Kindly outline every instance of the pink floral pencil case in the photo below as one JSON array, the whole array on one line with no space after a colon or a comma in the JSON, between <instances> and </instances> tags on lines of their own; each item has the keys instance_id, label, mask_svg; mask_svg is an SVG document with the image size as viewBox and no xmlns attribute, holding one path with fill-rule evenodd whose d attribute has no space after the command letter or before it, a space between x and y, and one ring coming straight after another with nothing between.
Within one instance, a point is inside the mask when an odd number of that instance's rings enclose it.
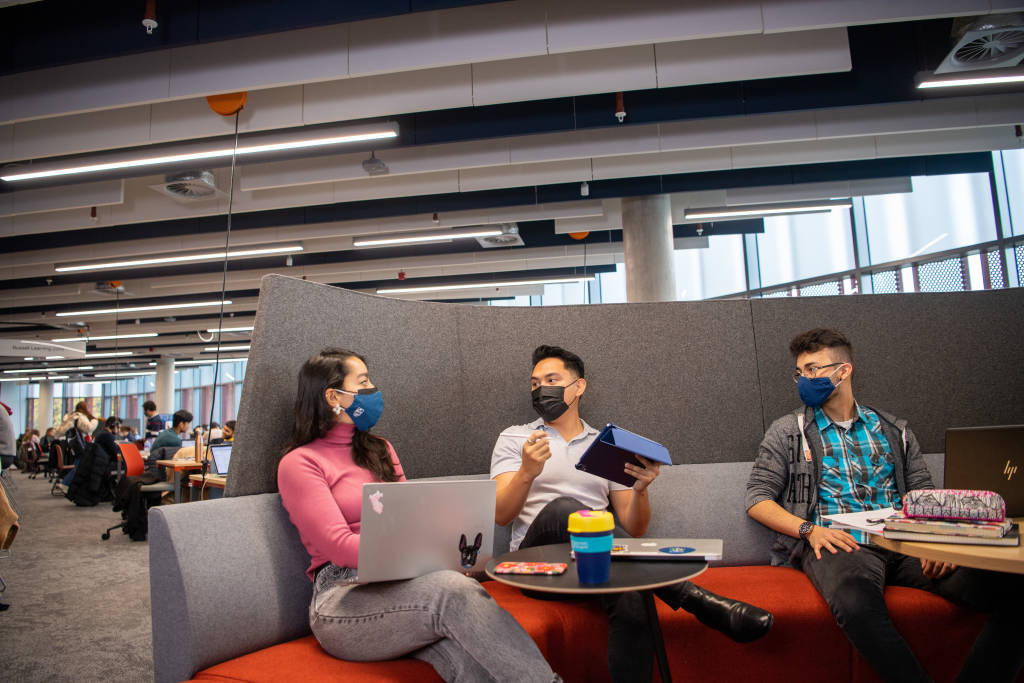
<instances>
[{"instance_id":1,"label":"pink floral pencil case","mask_svg":"<svg viewBox=\"0 0 1024 683\"><path fill-rule=\"evenodd\" d=\"M946 489L915 489L907 492L904 498L903 511L907 517L916 518L1000 522L1005 519L1005 503L1002 497L994 491Z\"/></svg>"}]
</instances>

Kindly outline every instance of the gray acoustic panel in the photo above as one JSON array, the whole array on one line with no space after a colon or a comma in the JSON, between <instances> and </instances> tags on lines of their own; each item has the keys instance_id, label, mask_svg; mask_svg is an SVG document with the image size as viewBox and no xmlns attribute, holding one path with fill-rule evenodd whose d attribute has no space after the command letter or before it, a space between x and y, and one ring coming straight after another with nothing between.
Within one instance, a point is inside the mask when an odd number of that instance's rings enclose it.
<instances>
[{"instance_id":1,"label":"gray acoustic panel","mask_svg":"<svg viewBox=\"0 0 1024 683\"><path fill-rule=\"evenodd\" d=\"M584 418L597 427L610 421L667 444L675 462L727 462L752 456L763 433L749 304L741 301L529 308L491 308L395 300L274 275L263 280L239 414L232 471L227 496L276 491L276 467L291 430L297 372L305 359L324 346L341 346L367 355L372 380L384 390L385 414L375 431L392 441L409 477L487 473L494 441L503 428L534 419L529 399L532 350L541 343L563 345L581 355L586 363L589 388L582 404Z\"/></svg>"},{"instance_id":2,"label":"gray acoustic panel","mask_svg":"<svg viewBox=\"0 0 1024 683\"><path fill-rule=\"evenodd\" d=\"M580 403L583 420L598 428L609 422L666 444L675 463L734 461L753 454L763 434L748 303L741 301L717 301L516 308L460 307L461 361L468 379L465 389L465 438L474 472L486 471L496 436L507 426L531 421L537 417L530 407L531 353L539 344L560 345L579 355L585 363L587 390Z\"/></svg>"},{"instance_id":3,"label":"gray acoustic panel","mask_svg":"<svg viewBox=\"0 0 1024 683\"><path fill-rule=\"evenodd\" d=\"M795 365L787 349L792 336L815 327L836 327L851 339L854 351L853 391L858 401L907 419L925 452L944 452L944 432L948 427L1024 423L1024 289L1009 289L984 292L847 296L751 300L766 424L801 404L791 376Z\"/></svg>"},{"instance_id":4,"label":"gray acoustic panel","mask_svg":"<svg viewBox=\"0 0 1024 683\"><path fill-rule=\"evenodd\" d=\"M458 410L447 402L461 383L457 349L456 306L389 299L271 274L263 278L241 401L227 495L241 495L276 491L276 468L292 428L298 371L307 358L329 345L356 351L367 358L372 381L383 390L385 412L375 432L391 440L410 478L469 472L458 468L461 462L445 466L445 460L462 435ZM428 459L419 453L429 454L437 466L424 468L419 465Z\"/></svg>"}]
</instances>

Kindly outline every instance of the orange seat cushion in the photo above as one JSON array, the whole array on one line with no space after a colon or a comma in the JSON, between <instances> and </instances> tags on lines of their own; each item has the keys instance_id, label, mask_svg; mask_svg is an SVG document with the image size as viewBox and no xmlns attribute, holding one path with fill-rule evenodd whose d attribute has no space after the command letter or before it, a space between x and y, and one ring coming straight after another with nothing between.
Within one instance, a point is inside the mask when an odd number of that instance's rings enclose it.
<instances>
[{"instance_id":1,"label":"orange seat cushion","mask_svg":"<svg viewBox=\"0 0 1024 683\"><path fill-rule=\"evenodd\" d=\"M679 681L756 680L760 683L790 683L838 680L865 683L880 680L842 634L823 599L801 571L780 567L715 567L694 578L694 582L717 594L748 602L771 611L776 619L768 635L754 643L739 644L702 624L684 610L674 611L660 600L656 602L673 678ZM568 682L603 683L609 681L607 666L607 620L597 600L538 600L524 595L521 590L490 580L483 584L488 593L517 619L558 674ZM354 662L339 660L325 653L312 635L280 644L211 667L196 674L195 680L248 681L259 683L286 680L320 681L353 680L371 682L413 681L420 683L441 680L429 664L410 658L379 662ZM894 622L930 675L938 682L953 681L986 617L957 606L931 593L903 587L888 587L885 596Z\"/></svg>"}]
</instances>

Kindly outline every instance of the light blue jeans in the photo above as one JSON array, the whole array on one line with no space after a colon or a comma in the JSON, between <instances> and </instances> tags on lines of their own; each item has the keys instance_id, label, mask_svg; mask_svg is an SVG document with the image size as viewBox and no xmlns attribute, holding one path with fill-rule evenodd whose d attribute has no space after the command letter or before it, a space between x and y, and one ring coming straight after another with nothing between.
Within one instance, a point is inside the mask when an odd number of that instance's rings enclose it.
<instances>
[{"instance_id":1,"label":"light blue jeans","mask_svg":"<svg viewBox=\"0 0 1024 683\"><path fill-rule=\"evenodd\" d=\"M328 564L317 576L309 614L311 629L325 651L338 658L356 661L372 661L392 659L408 655L428 662L445 681L473 683L506 681L548 683L561 680L552 670L532 640L510 614L496 603L477 581L450 570L438 571L414 579L366 584L353 584L355 570Z\"/></svg>"}]
</instances>

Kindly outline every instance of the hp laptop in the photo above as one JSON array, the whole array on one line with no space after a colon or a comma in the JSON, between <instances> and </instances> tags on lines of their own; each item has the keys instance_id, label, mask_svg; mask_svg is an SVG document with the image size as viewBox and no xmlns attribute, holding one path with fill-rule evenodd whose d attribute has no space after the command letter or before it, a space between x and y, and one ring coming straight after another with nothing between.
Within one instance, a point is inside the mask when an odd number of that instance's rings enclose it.
<instances>
[{"instance_id":1,"label":"hp laptop","mask_svg":"<svg viewBox=\"0 0 1024 683\"><path fill-rule=\"evenodd\" d=\"M451 569L465 573L482 571L492 555L496 488L496 481L480 479L451 481L419 481L363 484L357 582L365 583L413 578L441 569Z\"/></svg>"},{"instance_id":2,"label":"hp laptop","mask_svg":"<svg viewBox=\"0 0 1024 683\"><path fill-rule=\"evenodd\" d=\"M946 429L944 488L959 489L991 490L1001 495L1006 505L1006 515L1012 517L1024 515L1024 425L999 426Z\"/></svg>"},{"instance_id":3,"label":"hp laptop","mask_svg":"<svg viewBox=\"0 0 1024 683\"><path fill-rule=\"evenodd\" d=\"M225 477L228 473L228 466L230 460L232 445L215 445L210 447L210 452L212 465L211 472Z\"/></svg>"},{"instance_id":4,"label":"hp laptop","mask_svg":"<svg viewBox=\"0 0 1024 683\"><path fill-rule=\"evenodd\" d=\"M723 541L719 539L645 538L614 538L611 559L664 560L714 561L722 558Z\"/></svg>"}]
</instances>

